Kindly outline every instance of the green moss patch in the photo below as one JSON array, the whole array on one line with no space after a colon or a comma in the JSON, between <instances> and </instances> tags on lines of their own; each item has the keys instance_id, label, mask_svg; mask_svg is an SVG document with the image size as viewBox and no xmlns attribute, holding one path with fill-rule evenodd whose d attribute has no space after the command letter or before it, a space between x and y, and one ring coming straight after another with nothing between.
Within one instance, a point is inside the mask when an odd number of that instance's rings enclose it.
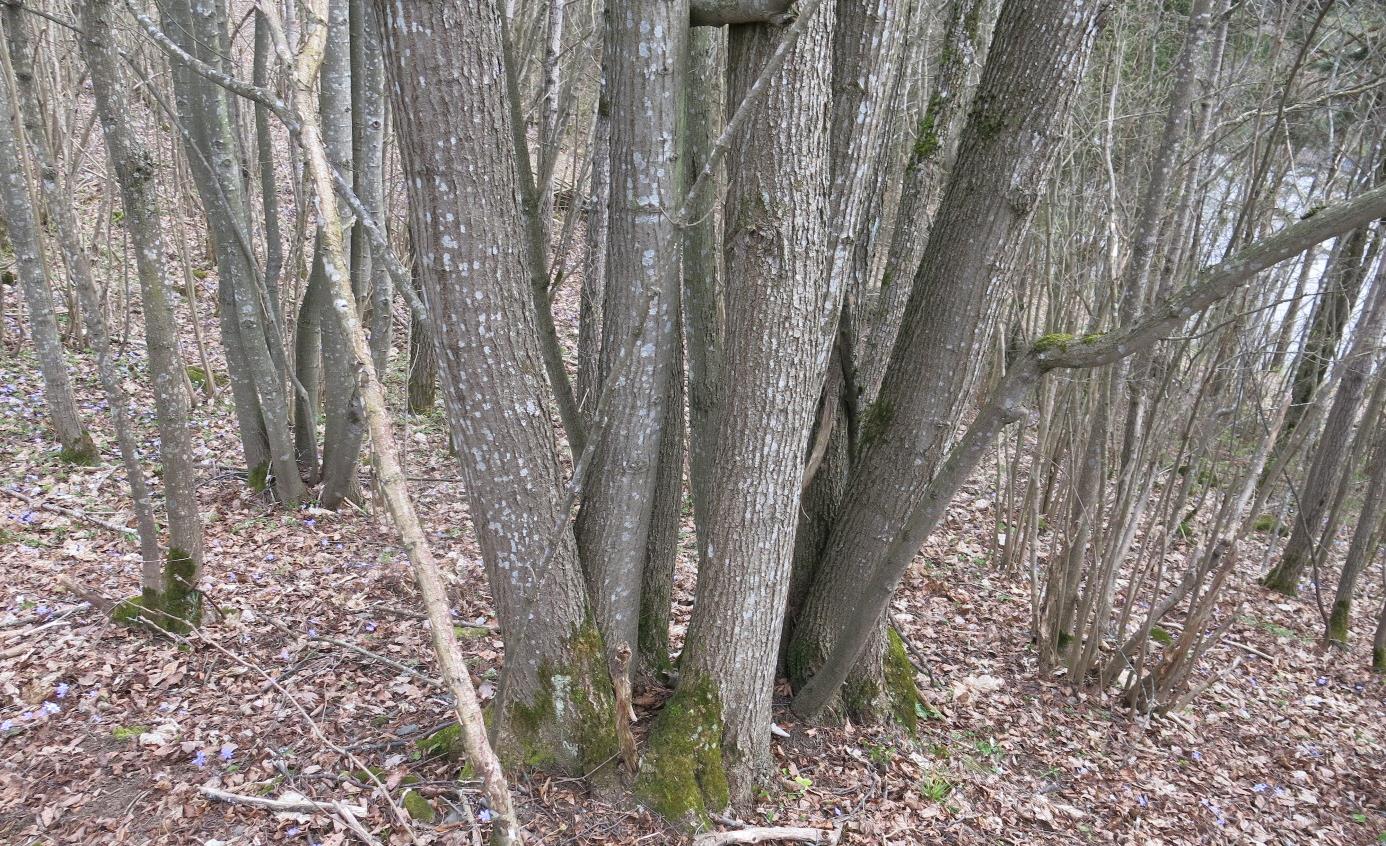
<instances>
[{"instance_id":1,"label":"green moss patch","mask_svg":"<svg viewBox=\"0 0 1386 846\"><path fill-rule=\"evenodd\" d=\"M646 746L647 750L635 788L637 798L672 822L695 830L707 826L710 813L721 811L729 804L729 790L721 749L723 728L720 699L712 681L706 677L684 680L656 719Z\"/></svg>"}]
</instances>

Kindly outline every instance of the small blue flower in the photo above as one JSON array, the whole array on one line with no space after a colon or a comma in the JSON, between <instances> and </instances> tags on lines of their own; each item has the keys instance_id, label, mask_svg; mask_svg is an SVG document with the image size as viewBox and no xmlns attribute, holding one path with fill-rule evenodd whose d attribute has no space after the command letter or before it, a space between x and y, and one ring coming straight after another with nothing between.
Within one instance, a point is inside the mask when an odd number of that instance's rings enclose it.
<instances>
[{"instance_id":1,"label":"small blue flower","mask_svg":"<svg viewBox=\"0 0 1386 846\"><path fill-rule=\"evenodd\" d=\"M219 751L219 758L223 761L231 761L236 747L232 744L223 744Z\"/></svg>"},{"instance_id":2,"label":"small blue flower","mask_svg":"<svg viewBox=\"0 0 1386 846\"><path fill-rule=\"evenodd\" d=\"M42 711L50 716L60 712L60 707L57 703L50 701L45 701L42 706Z\"/></svg>"},{"instance_id":3,"label":"small blue flower","mask_svg":"<svg viewBox=\"0 0 1386 846\"><path fill-rule=\"evenodd\" d=\"M6 719L0 722L0 732L7 731L14 727L15 723L12 719Z\"/></svg>"},{"instance_id":4,"label":"small blue flower","mask_svg":"<svg viewBox=\"0 0 1386 846\"><path fill-rule=\"evenodd\" d=\"M1190 756L1194 761L1202 761L1202 755L1200 751L1194 750Z\"/></svg>"},{"instance_id":5,"label":"small blue flower","mask_svg":"<svg viewBox=\"0 0 1386 846\"><path fill-rule=\"evenodd\" d=\"M487 808L482 808L478 815L481 822L486 823L494 819L496 815Z\"/></svg>"},{"instance_id":6,"label":"small blue flower","mask_svg":"<svg viewBox=\"0 0 1386 846\"><path fill-rule=\"evenodd\" d=\"M1260 794L1264 794L1269 788L1269 786L1265 783L1255 783L1252 788L1253 792Z\"/></svg>"},{"instance_id":7,"label":"small blue flower","mask_svg":"<svg viewBox=\"0 0 1386 846\"><path fill-rule=\"evenodd\" d=\"M1329 681L1327 677L1320 676L1316 680L1316 685L1321 687L1327 685Z\"/></svg>"},{"instance_id":8,"label":"small blue flower","mask_svg":"<svg viewBox=\"0 0 1386 846\"><path fill-rule=\"evenodd\" d=\"M1144 793L1138 796L1137 801L1141 808L1145 808L1149 807L1149 799Z\"/></svg>"},{"instance_id":9,"label":"small blue flower","mask_svg":"<svg viewBox=\"0 0 1386 846\"><path fill-rule=\"evenodd\" d=\"M193 763L200 768L205 768L208 761L205 751L201 750L198 750L193 759Z\"/></svg>"},{"instance_id":10,"label":"small blue flower","mask_svg":"<svg viewBox=\"0 0 1386 846\"><path fill-rule=\"evenodd\" d=\"M375 632L377 629L377 624L373 621L367 621L364 627L367 632Z\"/></svg>"},{"instance_id":11,"label":"small blue flower","mask_svg":"<svg viewBox=\"0 0 1386 846\"><path fill-rule=\"evenodd\" d=\"M297 826L293 826L286 830L285 835L290 838L295 837L301 833L301 828Z\"/></svg>"},{"instance_id":12,"label":"small blue flower","mask_svg":"<svg viewBox=\"0 0 1386 846\"><path fill-rule=\"evenodd\" d=\"M59 699L65 698L70 689L69 685L66 683L59 683L55 688L55 696Z\"/></svg>"}]
</instances>

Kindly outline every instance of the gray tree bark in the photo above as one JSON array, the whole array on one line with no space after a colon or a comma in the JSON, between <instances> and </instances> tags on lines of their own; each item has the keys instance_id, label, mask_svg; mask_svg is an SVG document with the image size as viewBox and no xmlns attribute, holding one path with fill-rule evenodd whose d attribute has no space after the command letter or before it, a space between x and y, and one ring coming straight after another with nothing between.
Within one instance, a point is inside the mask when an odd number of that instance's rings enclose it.
<instances>
[{"instance_id":1,"label":"gray tree bark","mask_svg":"<svg viewBox=\"0 0 1386 846\"><path fill-rule=\"evenodd\" d=\"M1355 332L1351 345L1342 358L1343 375L1335 394L1303 485L1296 492L1296 512L1289 540L1279 562L1263 578L1262 583L1270 589L1288 596L1296 595L1300 578L1311 561L1322 561L1320 543L1328 506L1346 469L1345 457L1352 440L1351 433L1363 400L1372 366L1373 351L1380 342L1386 325L1386 277L1378 271L1372 285L1371 300Z\"/></svg>"},{"instance_id":2,"label":"gray tree bark","mask_svg":"<svg viewBox=\"0 0 1386 846\"><path fill-rule=\"evenodd\" d=\"M921 500L945 452L957 414L963 380L978 343L977 331L990 298L993 275L1012 251L1049 172L1053 137L1061 130L1097 32L1098 6L1076 0L1037 5L1008 0L1001 12L991 52L948 185L926 247L880 392L862 416L860 458L851 478L803 613L830 622L835 632L815 629L813 642L790 648L792 659L818 669L845 628L874 625L884 611L884 603L859 613L855 607L860 585L883 559L912 511ZM835 695L810 683L811 700L800 694L800 705L813 704L801 713L818 713Z\"/></svg>"},{"instance_id":3,"label":"gray tree bark","mask_svg":"<svg viewBox=\"0 0 1386 846\"><path fill-rule=\"evenodd\" d=\"M114 40L113 8L111 0L92 0L84 5L82 47L89 69L110 161L119 185L125 212L124 221L133 246L141 292L149 362L160 440L160 452L169 541L161 586L144 585L141 601L145 611L158 614L157 620L165 629L184 630L201 622L201 594L197 587L203 558L202 526L196 498L197 477L188 422L188 396L184 386L186 375L177 344L177 323L171 303L171 289L160 265L165 252L156 181L156 161L129 121L137 112L128 95L132 88L127 81Z\"/></svg>"},{"instance_id":4,"label":"gray tree bark","mask_svg":"<svg viewBox=\"0 0 1386 846\"><path fill-rule=\"evenodd\" d=\"M681 202L679 159L680 100L686 60L687 8L684 0L633 1L609 0L604 55L606 94L610 118L610 196L601 367L603 390L611 391L609 417L602 426L575 529L599 628L610 652L638 644L643 566L649 536L679 314L678 233L669 211ZM637 337L636 353L622 369L620 359L632 336Z\"/></svg>"},{"instance_id":5,"label":"gray tree bark","mask_svg":"<svg viewBox=\"0 0 1386 846\"><path fill-rule=\"evenodd\" d=\"M768 767L772 683L788 585L807 438L825 369L841 295L828 286L829 234L831 52L835 10L825 2L806 23L781 67L765 81L764 98L729 152L725 264L739 270L735 281L728 276L724 360L738 362L737 379L722 379L700 562L697 601L682 655L679 687L653 728L637 791L655 808L672 819L699 819L733 799L744 800ZM729 32L729 102L745 97L787 31L766 25L748 25Z\"/></svg>"},{"instance_id":6,"label":"gray tree bark","mask_svg":"<svg viewBox=\"0 0 1386 846\"><path fill-rule=\"evenodd\" d=\"M333 510L345 500L358 495L356 470L364 429L355 367L349 341L332 315L334 293L329 292L321 303L323 390L322 506ZM352 43L351 0L330 0L326 49L320 74L319 93L323 140L332 165L348 182L362 183L354 178ZM350 272L355 304L359 308L369 282L369 269L362 265L369 260L369 251L361 252L350 230L343 233L346 252L353 262ZM339 212L345 219L351 212L344 201L338 200ZM323 261L320 245L317 262Z\"/></svg>"},{"instance_id":7,"label":"gray tree bark","mask_svg":"<svg viewBox=\"0 0 1386 846\"><path fill-rule=\"evenodd\" d=\"M49 419L61 445L61 460L76 464L89 464L98 461L98 452L81 419L70 382L53 303L53 297L42 252L43 248L32 207L23 151L15 126L15 109L7 80L0 78L0 157L7 163L0 177L0 203L15 259L15 269L21 283L30 319L31 338L44 383L44 397Z\"/></svg>"},{"instance_id":8,"label":"gray tree bark","mask_svg":"<svg viewBox=\"0 0 1386 846\"><path fill-rule=\"evenodd\" d=\"M422 278L436 333L434 338L450 427L457 440L470 509L507 645L506 689L504 745L525 760L583 773L612 757L616 749L611 687L604 648L591 616L571 529L551 537L564 506L555 438L549 415L554 400L545 377L520 230L511 112L507 103L498 9L483 0L447 4L380 3L391 92Z\"/></svg>"},{"instance_id":9,"label":"gray tree bark","mask_svg":"<svg viewBox=\"0 0 1386 846\"><path fill-rule=\"evenodd\" d=\"M266 305L268 295L251 249L244 181L233 128L231 95L175 60L171 65L179 121L191 142L188 158L215 249L218 275L221 329L242 444L252 488L263 488L272 473L275 493L286 504L298 503L302 493L290 427L283 336ZM228 58L225 12L216 6L196 6L189 0L160 0L163 30L181 51L224 71Z\"/></svg>"},{"instance_id":10,"label":"gray tree bark","mask_svg":"<svg viewBox=\"0 0 1386 846\"><path fill-rule=\"evenodd\" d=\"M69 277L77 290L90 344L97 358L97 368L110 411L113 429L132 497L142 559L142 581L157 588L160 578L160 542L151 493L142 468L128 413L129 398L122 386L114 362L102 303L73 213L72 202L62 170L56 164L34 78L31 56L32 42L26 12L17 4L5 4L4 21L11 66L14 72L19 106L26 137L38 171L45 204L59 239L64 242L62 248Z\"/></svg>"}]
</instances>

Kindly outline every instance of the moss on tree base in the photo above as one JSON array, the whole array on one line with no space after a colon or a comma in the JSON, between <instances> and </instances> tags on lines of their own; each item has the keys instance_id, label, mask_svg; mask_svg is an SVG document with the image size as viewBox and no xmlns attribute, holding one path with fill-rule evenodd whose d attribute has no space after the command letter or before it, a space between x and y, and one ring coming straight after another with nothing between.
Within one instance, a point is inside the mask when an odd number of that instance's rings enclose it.
<instances>
[{"instance_id":1,"label":"moss on tree base","mask_svg":"<svg viewBox=\"0 0 1386 846\"><path fill-rule=\"evenodd\" d=\"M594 622L589 620L575 631L570 641L570 661L560 668L546 662L539 669L540 688L529 700L511 703L500 750L502 761L508 766L528 766L588 777L604 765L612 762L618 750L614 703L603 642Z\"/></svg>"},{"instance_id":2,"label":"moss on tree base","mask_svg":"<svg viewBox=\"0 0 1386 846\"><path fill-rule=\"evenodd\" d=\"M99 463L99 452L90 436L83 436L80 442L62 448L59 453L59 460L65 463L78 466L93 466Z\"/></svg>"},{"instance_id":3,"label":"moss on tree base","mask_svg":"<svg viewBox=\"0 0 1386 846\"><path fill-rule=\"evenodd\" d=\"M146 587L140 594L117 603L111 611L111 620L122 625L151 627L159 630L183 634L201 624L202 596L196 585L198 568L196 562L184 551L174 548L169 551L164 574L165 587L162 591Z\"/></svg>"},{"instance_id":4,"label":"moss on tree base","mask_svg":"<svg viewBox=\"0 0 1386 846\"><path fill-rule=\"evenodd\" d=\"M1327 629L1327 638L1330 643L1341 645L1345 645L1348 639L1351 605L1350 601L1339 601L1334 603L1329 619Z\"/></svg>"},{"instance_id":5,"label":"moss on tree base","mask_svg":"<svg viewBox=\"0 0 1386 846\"><path fill-rule=\"evenodd\" d=\"M888 628L886 633L887 643L879 672L854 672L844 685L842 696L843 705L848 715L859 724L868 725L893 722L913 735L917 729L919 715L918 708L922 703L914 678L914 667L910 661L902 638L894 628Z\"/></svg>"},{"instance_id":6,"label":"moss on tree base","mask_svg":"<svg viewBox=\"0 0 1386 846\"><path fill-rule=\"evenodd\" d=\"M1381 673L1386 673L1386 647L1381 647L1373 649L1373 659L1372 666L1374 672Z\"/></svg>"},{"instance_id":7,"label":"moss on tree base","mask_svg":"<svg viewBox=\"0 0 1386 846\"><path fill-rule=\"evenodd\" d=\"M1298 587L1296 578L1285 567L1277 566L1264 576L1261 581L1262 586L1270 590L1288 597L1296 597Z\"/></svg>"},{"instance_id":8,"label":"moss on tree base","mask_svg":"<svg viewBox=\"0 0 1386 846\"><path fill-rule=\"evenodd\" d=\"M721 745L723 729L720 699L711 678L685 678L656 719L646 745L647 749L635 787L636 796L649 807L673 823L695 830L707 827L711 813L719 812L729 805L730 795Z\"/></svg>"}]
</instances>

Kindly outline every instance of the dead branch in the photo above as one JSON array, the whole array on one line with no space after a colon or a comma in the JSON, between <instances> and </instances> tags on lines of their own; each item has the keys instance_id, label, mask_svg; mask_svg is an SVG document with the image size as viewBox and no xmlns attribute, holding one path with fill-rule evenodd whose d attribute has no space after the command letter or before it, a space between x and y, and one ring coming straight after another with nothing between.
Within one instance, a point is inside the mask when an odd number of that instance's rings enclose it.
<instances>
[{"instance_id":1,"label":"dead branch","mask_svg":"<svg viewBox=\"0 0 1386 846\"><path fill-rule=\"evenodd\" d=\"M776 841L834 844L838 843L841 835L841 830L827 831L822 829L802 827L748 827L726 832L714 832L701 835L693 839L694 846L730 846L730 844L753 844Z\"/></svg>"}]
</instances>

